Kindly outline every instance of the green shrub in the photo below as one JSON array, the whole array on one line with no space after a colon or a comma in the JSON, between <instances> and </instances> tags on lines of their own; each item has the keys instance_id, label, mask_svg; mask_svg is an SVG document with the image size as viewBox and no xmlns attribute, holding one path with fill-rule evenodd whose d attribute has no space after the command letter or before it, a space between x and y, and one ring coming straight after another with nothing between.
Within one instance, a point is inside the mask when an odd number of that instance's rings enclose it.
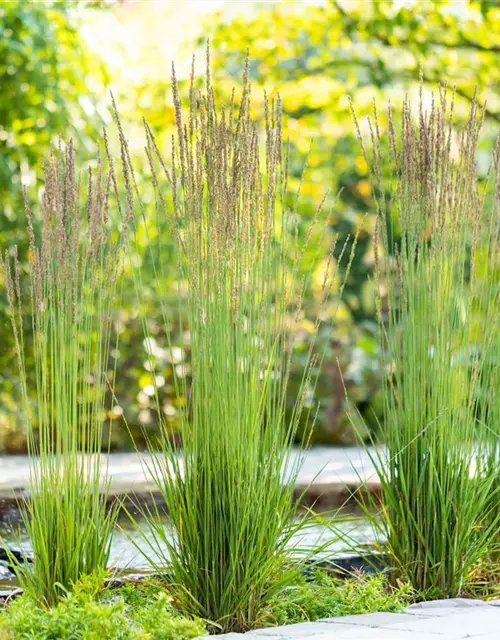
<instances>
[{"instance_id":1,"label":"green shrub","mask_svg":"<svg viewBox=\"0 0 500 640\"><path fill-rule=\"evenodd\" d=\"M50 608L40 607L29 595L24 595L12 601L4 611L0 611L0 638L16 640L141 640L180 640L197 637L204 634L204 627L201 621L182 617L171 604L171 598L163 587L152 583L141 585L128 585L119 589L105 589L99 592L95 578L83 581L74 587L73 592L62 598L58 604Z\"/></svg>"},{"instance_id":2,"label":"green shrub","mask_svg":"<svg viewBox=\"0 0 500 640\"><path fill-rule=\"evenodd\" d=\"M394 588L388 583L387 578L381 575L355 577L345 580L335 578L318 569L313 575L313 579L302 577L275 596L270 603L268 616L263 619L263 625L275 624L277 625L292 624L305 621L313 621L322 618L369 613L378 611L395 612L400 611L411 602L411 589L407 584Z\"/></svg>"}]
</instances>

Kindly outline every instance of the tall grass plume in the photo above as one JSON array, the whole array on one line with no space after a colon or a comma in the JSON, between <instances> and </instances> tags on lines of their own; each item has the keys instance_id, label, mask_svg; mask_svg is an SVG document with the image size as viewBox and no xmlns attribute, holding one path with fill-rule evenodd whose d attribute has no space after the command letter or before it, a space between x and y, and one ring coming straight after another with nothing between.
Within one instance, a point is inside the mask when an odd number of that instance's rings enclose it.
<instances>
[{"instance_id":1,"label":"tall grass plume","mask_svg":"<svg viewBox=\"0 0 500 640\"><path fill-rule=\"evenodd\" d=\"M293 346L290 328L300 318L306 281L301 279L299 268L308 244L316 241L321 207L316 214L303 242L299 240L299 218L295 207L287 207L288 149L282 138L282 102L265 100L262 125L251 116L251 94L247 63L239 105L234 95L228 105L218 108L208 62L204 91L197 91L192 74L188 108L184 110L174 72L173 98L177 123L170 160L165 160L150 129L146 124L146 152L155 189L155 220L170 219L177 243L179 258L179 278L186 311L180 315L180 325L188 328L191 385L188 406L181 407L181 449L172 444L172 434L161 413L160 455L155 458L150 470L167 506L175 537L169 537L157 512L148 512L149 528L140 545L158 572L167 572L183 610L205 618L224 631L244 630L255 624L275 593L290 581L299 568L290 564L292 539L300 524L294 523L295 507L293 492L301 458L292 456L292 447L300 420L314 422L314 368L318 361L311 348L291 420L286 416L286 398ZM128 206L147 214L134 177L125 137L119 123L124 179L128 189ZM156 284L160 292L163 273L161 234L149 233L159 243L154 245ZM327 300L336 272L332 250L322 289L323 301ZM173 370L172 380L181 398L186 396L186 376ZM168 550L159 560L153 560L161 547ZM164 309L167 339L169 335L168 315Z\"/></svg>"},{"instance_id":2,"label":"tall grass plume","mask_svg":"<svg viewBox=\"0 0 500 640\"><path fill-rule=\"evenodd\" d=\"M479 186L477 167L477 150L483 115L474 99L467 122L458 132L454 124L454 94L443 89L426 104L422 93L415 113L408 98L403 103L401 128L398 132L389 107L387 136L383 138L376 108L368 126L371 154L366 148L356 116L355 123L361 145L371 171L378 213L375 237L375 275L379 329L383 349L387 356L382 433L388 452L372 456L382 484L382 512L376 522L397 571L418 591L430 597L455 597L469 586L473 569L491 547L500 529L498 515L492 516L492 502L499 502L498 484L493 473L485 471L484 464L491 450L478 409L478 398L488 376L487 356L497 321L492 305L478 314L478 299L495 299L497 283L484 278L478 262L491 229L499 227L498 210L485 205Z\"/></svg>"},{"instance_id":3,"label":"tall grass plume","mask_svg":"<svg viewBox=\"0 0 500 640\"><path fill-rule=\"evenodd\" d=\"M22 292L24 279L15 247L1 259L22 387L30 464L30 495L22 504L22 516L33 550L33 568L17 564L16 571L21 585L40 602L51 606L84 575L102 573L108 561L115 510L106 511L109 483L105 476L101 486L101 472L107 461L101 457L106 394L111 380L107 370L110 348L113 304L120 261L120 238L109 229L110 175L99 158L97 168L82 178L75 166L75 153L71 140L66 148L53 151L46 165L40 220L32 212L25 192L27 227L29 235L29 284L35 368L34 376L26 370L25 311ZM34 411L30 401L32 379L36 387L36 406ZM41 225L41 239L35 232Z\"/></svg>"}]
</instances>

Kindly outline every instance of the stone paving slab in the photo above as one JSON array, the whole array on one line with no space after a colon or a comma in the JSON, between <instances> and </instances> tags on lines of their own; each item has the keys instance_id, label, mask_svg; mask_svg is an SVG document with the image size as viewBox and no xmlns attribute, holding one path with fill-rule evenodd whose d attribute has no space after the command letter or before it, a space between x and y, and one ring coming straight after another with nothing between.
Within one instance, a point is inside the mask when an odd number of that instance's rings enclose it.
<instances>
[{"instance_id":1,"label":"stone paving slab","mask_svg":"<svg viewBox=\"0 0 500 640\"><path fill-rule=\"evenodd\" d=\"M256 630L243 634L234 633L218 636L218 640L303 640L397 640L463 640L467 638L476 638L480 640L500 640L500 602L496 601L489 603L475 600L456 599L424 603L420 603L407 608L404 613L387 613L383 612L332 618L311 622Z\"/></svg>"},{"instance_id":2,"label":"stone paving slab","mask_svg":"<svg viewBox=\"0 0 500 640\"><path fill-rule=\"evenodd\" d=\"M309 505L314 504L327 507L341 506L364 482L372 493L379 490L379 481L368 454L362 447L320 447L312 448L305 453L302 467L296 485L296 495L304 494L304 502ZM147 464L151 462L151 455L144 453L111 453L109 463L109 473L111 477L111 495L134 494L138 496L145 496L156 490L147 469ZM7 504L13 497L27 494L29 486L29 462L27 456L0 456L0 511L2 499ZM298 450L294 455L299 456Z\"/></svg>"}]
</instances>

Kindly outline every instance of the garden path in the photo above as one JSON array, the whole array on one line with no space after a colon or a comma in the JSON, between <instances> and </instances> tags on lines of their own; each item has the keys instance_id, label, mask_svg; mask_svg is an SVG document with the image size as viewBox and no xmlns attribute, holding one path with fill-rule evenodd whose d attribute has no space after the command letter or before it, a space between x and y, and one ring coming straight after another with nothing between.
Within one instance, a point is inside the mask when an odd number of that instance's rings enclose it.
<instances>
[{"instance_id":1,"label":"garden path","mask_svg":"<svg viewBox=\"0 0 500 640\"><path fill-rule=\"evenodd\" d=\"M367 451L361 447L335 447L317 446L305 452L302 466L296 485L296 495L303 495L303 502L307 504L316 504L326 508L341 506L355 490L365 481L372 492L378 490L379 482ZM118 496L133 494L139 498L145 498L156 491L146 467L151 458L149 454L141 453L111 453L109 463L109 471L111 478L111 494ZM11 504L12 499L26 494L29 487L29 462L27 456L0 456L0 511ZM294 456L300 455L295 451Z\"/></svg>"},{"instance_id":2,"label":"garden path","mask_svg":"<svg viewBox=\"0 0 500 640\"><path fill-rule=\"evenodd\" d=\"M415 604L407 608L404 613L377 613L340 617L279 627L274 627L252 631L245 634L232 633L218 636L218 640L389 640L462 640L468 638L476 638L480 640L500 640L500 601L484 602L476 600L454 599Z\"/></svg>"}]
</instances>

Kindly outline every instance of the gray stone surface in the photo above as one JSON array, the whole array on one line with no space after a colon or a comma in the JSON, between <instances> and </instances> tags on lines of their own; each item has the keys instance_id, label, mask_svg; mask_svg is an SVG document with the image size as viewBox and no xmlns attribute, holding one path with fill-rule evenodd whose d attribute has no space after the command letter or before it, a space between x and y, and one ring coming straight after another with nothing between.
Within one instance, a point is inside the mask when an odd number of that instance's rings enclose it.
<instances>
[{"instance_id":1,"label":"gray stone surface","mask_svg":"<svg viewBox=\"0 0 500 640\"><path fill-rule=\"evenodd\" d=\"M399 624L405 626L409 620L409 616L405 613L375 612L377 613L364 614L345 616L323 619L317 622L332 624L344 624L364 626L377 628L391 626Z\"/></svg>"},{"instance_id":2,"label":"gray stone surface","mask_svg":"<svg viewBox=\"0 0 500 640\"><path fill-rule=\"evenodd\" d=\"M305 492L305 499L310 502L323 503L327 506L340 506L346 500L350 493L358 488L361 482L366 483L375 492L379 486L379 481L367 452L361 447L323 447L314 447L305 453L296 488L298 494ZM115 495L131 494L144 495L156 490L146 467L151 458L148 454L126 453L114 453L110 455L109 468L111 479L111 492ZM27 493L29 489L29 464L27 456L0 456L0 500L6 504L14 497L18 498Z\"/></svg>"},{"instance_id":3,"label":"gray stone surface","mask_svg":"<svg viewBox=\"0 0 500 640\"><path fill-rule=\"evenodd\" d=\"M488 602L479 600L462 598L456 598L454 599L448 599L436 600L425 602L421 602L410 605L405 611L409 613L422 611L426 614L432 613L432 610L436 609L449 608L461 609L473 607L483 607L490 606Z\"/></svg>"},{"instance_id":4,"label":"gray stone surface","mask_svg":"<svg viewBox=\"0 0 500 640\"><path fill-rule=\"evenodd\" d=\"M293 625L279 626L256 630L248 634L244 634L245 639L249 635L253 638L281 637L288 638L306 638L313 635L318 635L328 633L331 631L331 625L326 622L316 621L318 622L306 622Z\"/></svg>"},{"instance_id":5,"label":"gray stone surface","mask_svg":"<svg viewBox=\"0 0 500 640\"><path fill-rule=\"evenodd\" d=\"M495 600L491 603L460 599L417 604L407 608L404 613L377 613L324 619L316 622L277 627L252 631L245 634L230 634L218 636L218 640L262 640L268 638L297 640L301 639L336 640L464 640L468 638L476 638L480 640L500 640L500 610L496 605Z\"/></svg>"},{"instance_id":6,"label":"gray stone surface","mask_svg":"<svg viewBox=\"0 0 500 640\"><path fill-rule=\"evenodd\" d=\"M20 595L23 593L23 590L19 588L6 589L0 588L0 601L4 602Z\"/></svg>"}]
</instances>

